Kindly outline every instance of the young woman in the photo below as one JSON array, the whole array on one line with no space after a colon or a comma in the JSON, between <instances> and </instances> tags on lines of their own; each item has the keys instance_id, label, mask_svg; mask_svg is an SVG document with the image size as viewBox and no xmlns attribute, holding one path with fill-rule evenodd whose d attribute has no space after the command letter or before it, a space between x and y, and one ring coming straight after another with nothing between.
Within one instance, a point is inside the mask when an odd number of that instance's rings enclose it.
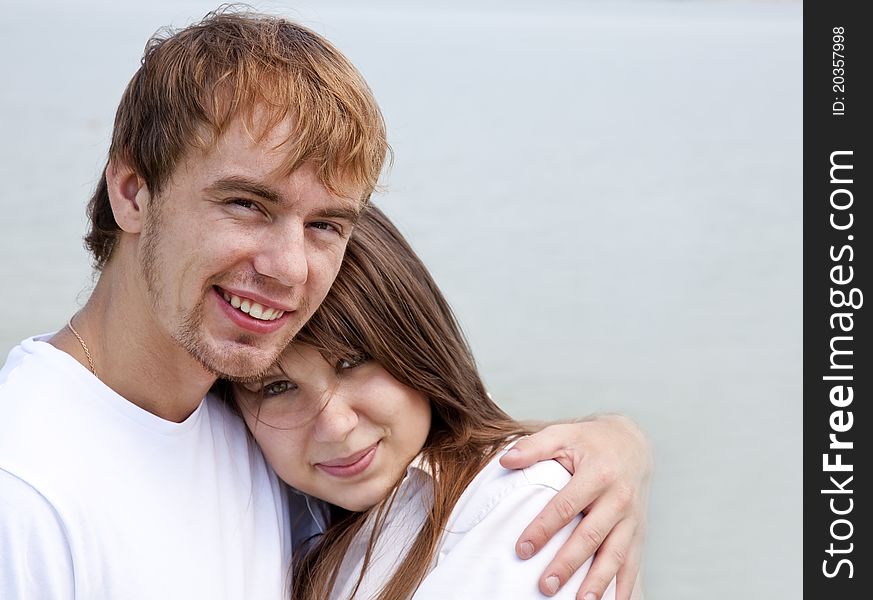
<instances>
[{"instance_id":1,"label":"young woman","mask_svg":"<svg viewBox=\"0 0 873 600\"><path fill-rule=\"evenodd\" d=\"M339 275L324 303L262 382L234 385L234 395L252 433L279 476L302 493L321 529L306 552L295 552L292 597L296 600L343 598L541 598L537 578L580 519L564 527L537 555L525 562L516 557L513 544L524 527L569 480L569 474L555 461L545 461L523 470L502 469L497 459L534 428L513 420L490 399L453 314L427 270L390 221L377 208L370 209L355 228ZM574 598L588 568L584 566L557 592L559 597ZM329 518L321 519L311 495L331 504ZM602 597L614 598L614 580Z\"/></svg>"}]
</instances>

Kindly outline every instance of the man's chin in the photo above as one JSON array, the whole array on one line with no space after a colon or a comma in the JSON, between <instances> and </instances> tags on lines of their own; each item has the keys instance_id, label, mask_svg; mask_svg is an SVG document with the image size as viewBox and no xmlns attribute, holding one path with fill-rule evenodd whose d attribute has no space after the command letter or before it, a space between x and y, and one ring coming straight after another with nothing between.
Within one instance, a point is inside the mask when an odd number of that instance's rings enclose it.
<instances>
[{"instance_id":1,"label":"man's chin","mask_svg":"<svg viewBox=\"0 0 873 600\"><path fill-rule=\"evenodd\" d=\"M208 371L218 378L226 379L238 383L248 383L262 380L266 372L277 361L281 351L270 351L246 344L234 343L220 348L204 348L200 346L193 348L186 348L193 357Z\"/></svg>"}]
</instances>

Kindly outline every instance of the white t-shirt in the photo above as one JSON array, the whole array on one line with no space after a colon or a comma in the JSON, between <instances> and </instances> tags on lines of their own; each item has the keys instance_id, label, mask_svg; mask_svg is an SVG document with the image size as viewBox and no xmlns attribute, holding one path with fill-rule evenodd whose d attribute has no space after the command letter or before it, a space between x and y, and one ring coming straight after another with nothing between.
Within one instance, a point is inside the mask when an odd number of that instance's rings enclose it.
<instances>
[{"instance_id":1,"label":"white t-shirt","mask_svg":"<svg viewBox=\"0 0 873 600\"><path fill-rule=\"evenodd\" d=\"M507 470L499 464L500 453L478 474L460 497L449 518L431 570L413 596L417 600L502 598L542 600L544 596L538 591L538 579L581 519L577 518L557 533L536 556L524 561L516 557L515 544L519 535L549 501L570 479L569 473L556 461L544 461L522 470ZM373 553L370 564L355 599L360 600L374 598L392 575L411 546L432 505L432 474L421 460L416 460L409 468ZM372 526L361 529L346 554L332 598L347 599L358 579ZM590 558L553 598L573 600L591 564ZM602 600L615 600L615 583L613 579Z\"/></svg>"},{"instance_id":2,"label":"white t-shirt","mask_svg":"<svg viewBox=\"0 0 873 600\"><path fill-rule=\"evenodd\" d=\"M285 597L291 545L286 494L239 419L216 398L207 397L183 423L168 422L132 404L107 387L70 356L45 342L45 337L28 339L12 350L0 374L0 595L4 600L122 599L279 599Z\"/></svg>"}]
</instances>

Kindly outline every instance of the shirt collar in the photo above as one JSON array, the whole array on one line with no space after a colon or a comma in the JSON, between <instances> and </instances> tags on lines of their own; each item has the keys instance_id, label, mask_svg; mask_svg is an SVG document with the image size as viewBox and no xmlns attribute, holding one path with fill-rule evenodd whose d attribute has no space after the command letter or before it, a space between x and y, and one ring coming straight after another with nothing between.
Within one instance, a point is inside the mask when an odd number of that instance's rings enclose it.
<instances>
[{"instance_id":1,"label":"shirt collar","mask_svg":"<svg viewBox=\"0 0 873 600\"><path fill-rule=\"evenodd\" d=\"M426 458L422 452L415 457L408 466L406 470L406 475L404 479L408 479L411 477L422 476L428 479L434 479L434 474L433 467Z\"/></svg>"}]
</instances>

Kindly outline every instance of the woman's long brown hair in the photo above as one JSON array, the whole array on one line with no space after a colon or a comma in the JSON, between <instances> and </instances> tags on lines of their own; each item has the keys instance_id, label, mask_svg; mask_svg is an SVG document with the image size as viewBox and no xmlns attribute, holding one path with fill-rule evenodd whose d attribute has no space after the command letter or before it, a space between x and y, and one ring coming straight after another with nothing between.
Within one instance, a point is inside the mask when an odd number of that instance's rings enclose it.
<instances>
[{"instance_id":1,"label":"woman's long brown hair","mask_svg":"<svg viewBox=\"0 0 873 600\"><path fill-rule=\"evenodd\" d=\"M380 600L401 600L411 597L427 573L452 508L481 468L510 440L531 431L512 419L491 400L478 373L471 351L449 306L424 265L389 219L378 208L370 207L362 217L351 238L340 273L323 304L294 341L315 346L329 362L366 353L402 383L424 394L431 404L432 426L422 453L434 471L433 507L405 558L381 590ZM296 600L323 600L329 597L348 545L370 517L375 521L358 586L367 567L377 536L395 498L393 494L367 512L336 511L332 524L311 551L295 559L292 596Z\"/></svg>"}]
</instances>

